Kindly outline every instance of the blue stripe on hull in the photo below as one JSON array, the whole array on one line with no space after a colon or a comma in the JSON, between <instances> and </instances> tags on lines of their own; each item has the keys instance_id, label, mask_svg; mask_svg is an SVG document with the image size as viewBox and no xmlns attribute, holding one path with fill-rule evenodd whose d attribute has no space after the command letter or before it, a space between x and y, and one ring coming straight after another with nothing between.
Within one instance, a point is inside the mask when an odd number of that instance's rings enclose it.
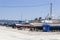
<instances>
[{"instance_id":1,"label":"blue stripe on hull","mask_svg":"<svg viewBox=\"0 0 60 40\"><path fill-rule=\"evenodd\" d=\"M50 26L50 30L60 30L60 26ZM35 26L34 28L41 30L43 30L43 27L39 26Z\"/></svg>"}]
</instances>

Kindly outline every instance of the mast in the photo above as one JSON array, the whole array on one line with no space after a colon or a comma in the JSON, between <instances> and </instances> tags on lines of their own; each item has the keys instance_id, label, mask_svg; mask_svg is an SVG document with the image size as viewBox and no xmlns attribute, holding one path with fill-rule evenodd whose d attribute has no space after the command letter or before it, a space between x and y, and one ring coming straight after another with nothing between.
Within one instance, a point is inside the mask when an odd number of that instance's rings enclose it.
<instances>
[{"instance_id":1,"label":"mast","mask_svg":"<svg viewBox=\"0 0 60 40\"><path fill-rule=\"evenodd\" d=\"M45 19L50 20L52 20L52 1L50 4L50 12L46 17Z\"/></svg>"},{"instance_id":2,"label":"mast","mask_svg":"<svg viewBox=\"0 0 60 40\"><path fill-rule=\"evenodd\" d=\"M50 21L52 18L52 1L50 4Z\"/></svg>"},{"instance_id":3,"label":"mast","mask_svg":"<svg viewBox=\"0 0 60 40\"><path fill-rule=\"evenodd\" d=\"M23 13L21 13L21 20L22 22Z\"/></svg>"}]
</instances>

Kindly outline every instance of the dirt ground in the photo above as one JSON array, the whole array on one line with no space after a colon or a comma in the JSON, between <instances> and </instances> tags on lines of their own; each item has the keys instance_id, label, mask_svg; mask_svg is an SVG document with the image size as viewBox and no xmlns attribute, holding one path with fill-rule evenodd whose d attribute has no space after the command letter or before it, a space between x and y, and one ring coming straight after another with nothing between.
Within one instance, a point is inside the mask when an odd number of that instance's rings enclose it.
<instances>
[{"instance_id":1,"label":"dirt ground","mask_svg":"<svg viewBox=\"0 0 60 40\"><path fill-rule=\"evenodd\" d=\"M39 32L33 31L21 30L13 29L9 27L1 26L0 27L0 40L60 40L60 32Z\"/></svg>"}]
</instances>

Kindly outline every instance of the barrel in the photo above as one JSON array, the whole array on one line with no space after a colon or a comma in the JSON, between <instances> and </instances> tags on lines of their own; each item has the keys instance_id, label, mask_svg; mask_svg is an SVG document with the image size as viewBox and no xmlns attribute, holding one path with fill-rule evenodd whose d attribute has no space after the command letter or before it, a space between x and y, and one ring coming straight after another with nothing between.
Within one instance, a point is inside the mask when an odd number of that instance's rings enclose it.
<instances>
[{"instance_id":1,"label":"barrel","mask_svg":"<svg viewBox=\"0 0 60 40\"><path fill-rule=\"evenodd\" d=\"M48 32L50 31L50 25L46 24L44 24L43 27L43 31Z\"/></svg>"}]
</instances>

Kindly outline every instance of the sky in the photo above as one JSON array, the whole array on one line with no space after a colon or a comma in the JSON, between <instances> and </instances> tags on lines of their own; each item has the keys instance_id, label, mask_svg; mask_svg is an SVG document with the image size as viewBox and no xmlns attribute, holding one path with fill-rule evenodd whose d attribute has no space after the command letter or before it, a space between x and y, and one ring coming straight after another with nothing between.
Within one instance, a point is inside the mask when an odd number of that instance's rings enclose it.
<instances>
[{"instance_id":1,"label":"sky","mask_svg":"<svg viewBox=\"0 0 60 40\"><path fill-rule=\"evenodd\" d=\"M46 14L50 13L50 4L52 1L53 6L51 7L53 7L52 12L53 10L52 14L53 12L53 18L58 19L60 18L60 0L0 0L0 19L14 20L30 20L35 18L42 17L43 19L48 15Z\"/></svg>"}]
</instances>

